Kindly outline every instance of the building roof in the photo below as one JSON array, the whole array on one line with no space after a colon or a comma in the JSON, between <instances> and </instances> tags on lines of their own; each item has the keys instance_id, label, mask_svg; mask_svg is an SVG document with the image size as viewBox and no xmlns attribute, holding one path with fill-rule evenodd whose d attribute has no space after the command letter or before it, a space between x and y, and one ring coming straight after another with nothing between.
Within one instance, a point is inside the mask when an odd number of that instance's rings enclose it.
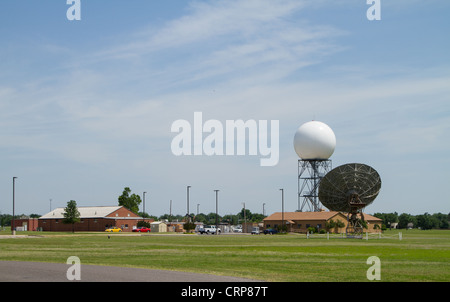
<instances>
[{"instance_id":1,"label":"building roof","mask_svg":"<svg viewBox=\"0 0 450 302\"><path fill-rule=\"evenodd\" d=\"M76 207L80 213L80 218L104 218L123 207L121 206L103 206L99 207ZM65 212L65 208L57 208L52 211L40 217L40 219L63 219L64 217L63 213Z\"/></svg>"},{"instance_id":2,"label":"building roof","mask_svg":"<svg viewBox=\"0 0 450 302\"><path fill-rule=\"evenodd\" d=\"M284 212L284 220L292 221L305 220L327 220L331 219L335 216L340 214L346 217L346 213L339 212L333 211L323 211L321 212ZM283 219L283 212L277 212L263 219L263 221L279 221ZM373 216L368 214L364 214L365 220L370 221L382 221L382 220Z\"/></svg>"}]
</instances>

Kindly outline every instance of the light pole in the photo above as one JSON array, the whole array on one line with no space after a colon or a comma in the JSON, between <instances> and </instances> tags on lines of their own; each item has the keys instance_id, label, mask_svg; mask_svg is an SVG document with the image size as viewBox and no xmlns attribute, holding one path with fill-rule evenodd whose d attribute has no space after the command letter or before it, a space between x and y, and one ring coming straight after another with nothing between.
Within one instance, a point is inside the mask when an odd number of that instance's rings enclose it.
<instances>
[{"instance_id":1,"label":"light pole","mask_svg":"<svg viewBox=\"0 0 450 302\"><path fill-rule=\"evenodd\" d=\"M172 200L170 200L170 204L169 215L169 221L171 224L172 220Z\"/></svg>"},{"instance_id":2,"label":"light pole","mask_svg":"<svg viewBox=\"0 0 450 302\"><path fill-rule=\"evenodd\" d=\"M216 194L216 234L217 236L219 232L218 231L218 194L219 190L214 190Z\"/></svg>"},{"instance_id":3,"label":"light pole","mask_svg":"<svg viewBox=\"0 0 450 302\"><path fill-rule=\"evenodd\" d=\"M19 177L13 177L13 210L12 223L11 227L12 235L15 235L15 179Z\"/></svg>"},{"instance_id":4,"label":"light pole","mask_svg":"<svg viewBox=\"0 0 450 302\"><path fill-rule=\"evenodd\" d=\"M265 203L263 203L263 215L265 218Z\"/></svg>"},{"instance_id":5,"label":"light pole","mask_svg":"<svg viewBox=\"0 0 450 302\"><path fill-rule=\"evenodd\" d=\"M284 232L284 189L280 189L282 193L282 232Z\"/></svg>"},{"instance_id":6,"label":"light pole","mask_svg":"<svg viewBox=\"0 0 450 302\"><path fill-rule=\"evenodd\" d=\"M191 186L187 186L187 212L188 222L190 222L190 218L189 207L189 193Z\"/></svg>"},{"instance_id":7,"label":"light pole","mask_svg":"<svg viewBox=\"0 0 450 302\"><path fill-rule=\"evenodd\" d=\"M246 233L247 231L246 216L245 202L243 202L244 214L244 224L243 233Z\"/></svg>"},{"instance_id":8,"label":"light pole","mask_svg":"<svg viewBox=\"0 0 450 302\"><path fill-rule=\"evenodd\" d=\"M143 215L143 220L145 220L145 216L144 218L145 214L145 194L148 192L143 192L143 213L142 217Z\"/></svg>"}]
</instances>

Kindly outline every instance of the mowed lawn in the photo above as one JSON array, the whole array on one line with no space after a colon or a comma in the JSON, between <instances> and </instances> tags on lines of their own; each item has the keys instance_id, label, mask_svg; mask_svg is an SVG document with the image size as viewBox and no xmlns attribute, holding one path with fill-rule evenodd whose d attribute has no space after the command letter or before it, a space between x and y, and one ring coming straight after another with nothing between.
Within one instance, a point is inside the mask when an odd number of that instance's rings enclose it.
<instances>
[{"instance_id":1,"label":"mowed lawn","mask_svg":"<svg viewBox=\"0 0 450 302\"><path fill-rule=\"evenodd\" d=\"M403 239L399 240L396 231L386 232L381 239L370 237L369 240L318 237L308 239L303 235L155 235L87 233L17 233L39 236L35 237L8 239L0 239L0 260L66 263L67 257L78 256L83 264L134 267L204 273L248 278L274 282L327 281L367 281L367 270L372 266L366 262L370 256L377 256L381 262L381 280L386 282L395 281L450 281L450 231L434 231L402 230ZM0 235L7 235L9 232L0 232Z\"/></svg>"}]
</instances>

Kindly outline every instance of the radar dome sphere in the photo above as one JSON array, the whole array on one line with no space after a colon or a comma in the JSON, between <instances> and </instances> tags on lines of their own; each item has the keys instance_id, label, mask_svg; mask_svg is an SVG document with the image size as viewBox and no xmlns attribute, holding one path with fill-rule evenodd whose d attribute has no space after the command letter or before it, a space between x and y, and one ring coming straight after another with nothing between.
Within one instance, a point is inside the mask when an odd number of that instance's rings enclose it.
<instances>
[{"instance_id":1,"label":"radar dome sphere","mask_svg":"<svg viewBox=\"0 0 450 302\"><path fill-rule=\"evenodd\" d=\"M324 123L317 121L312 121L304 124L298 128L294 138L294 147L297 154L302 160L328 160L334 152L336 144L336 138L332 129Z\"/></svg>"}]
</instances>

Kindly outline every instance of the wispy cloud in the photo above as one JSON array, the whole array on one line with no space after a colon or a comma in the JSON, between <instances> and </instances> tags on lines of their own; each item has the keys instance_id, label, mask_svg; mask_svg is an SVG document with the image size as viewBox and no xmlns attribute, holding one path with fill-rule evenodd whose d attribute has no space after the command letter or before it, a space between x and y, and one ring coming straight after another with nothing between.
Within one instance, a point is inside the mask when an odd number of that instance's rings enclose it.
<instances>
[{"instance_id":1,"label":"wispy cloud","mask_svg":"<svg viewBox=\"0 0 450 302\"><path fill-rule=\"evenodd\" d=\"M127 76L145 76L150 86L175 88L179 87L190 87L204 83L218 82L235 80L234 84L239 81L246 81L259 75L255 80L262 80L265 75L265 81L276 80L286 76L302 67L317 63L323 55L329 54L339 49L331 40L344 32L328 26L314 26L300 20L296 16L304 7L304 1L281 0L277 1L251 1L220 1L192 2L185 16L169 21L161 27L155 28L132 35L132 39L119 45L114 45L91 56L91 60L105 61L121 65L132 64L133 70L122 69Z\"/></svg>"}]
</instances>

